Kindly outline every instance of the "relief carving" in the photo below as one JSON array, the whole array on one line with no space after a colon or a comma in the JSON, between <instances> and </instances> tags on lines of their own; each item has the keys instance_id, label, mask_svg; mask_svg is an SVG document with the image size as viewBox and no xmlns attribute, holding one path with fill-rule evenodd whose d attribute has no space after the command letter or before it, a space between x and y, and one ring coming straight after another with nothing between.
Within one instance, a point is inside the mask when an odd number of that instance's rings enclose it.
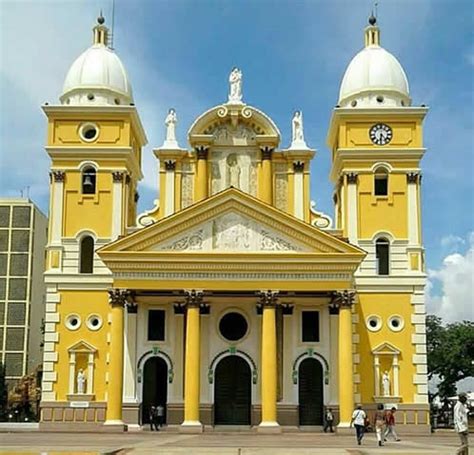
<instances>
[{"instance_id":1,"label":"relief carving","mask_svg":"<svg viewBox=\"0 0 474 455\"><path fill-rule=\"evenodd\" d=\"M202 250L203 242L203 230L199 230L177 240L162 249L169 250L179 251L188 250Z\"/></svg>"},{"instance_id":2,"label":"relief carving","mask_svg":"<svg viewBox=\"0 0 474 455\"><path fill-rule=\"evenodd\" d=\"M236 214L228 214L213 221L213 229L214 249L230 250L249 250L251 245L250 242L251 230L249 225L249 221Z\"/></svg>"},{"instance_id":3,"label":"relief carving","mask_svg":"<svg viewBox=\"0 0 474 455\"><path fill-rule=\"evenodd\" d=\"M261 229L261 250L270 251L295 251L299 250L299 248L285 240L280 238L273 235L267 231Z\"/></svg>"}]
</instances>

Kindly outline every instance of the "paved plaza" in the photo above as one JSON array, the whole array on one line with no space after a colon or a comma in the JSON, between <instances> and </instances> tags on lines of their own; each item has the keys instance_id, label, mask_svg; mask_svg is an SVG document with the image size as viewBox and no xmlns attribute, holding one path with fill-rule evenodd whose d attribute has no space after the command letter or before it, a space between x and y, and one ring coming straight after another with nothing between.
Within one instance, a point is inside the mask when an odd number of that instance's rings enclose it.
<instances>
[{"instance_id":1,"label":"paved plaza","mask_svg":"<svg viewBox=\"0 0 474 455\"><path fill-rule=\"evenodd\" d=\"M32 454L51 455L60 453L93 455L104 454L213 455L272 455L349 454L353 455L376 454L426 454L453 455L458 444L457 434L445 433L422 436L406 436L399 442L389 442L382 448L377 447L374 434L367 434L361 446L357 446L354 437L347 435L340 435L302 432L265 435L247 432L215 432L196 435L174 433L170 432L154 433L145 431L121 434L63 433L25 432L21 433L0 433L0 454Z\"/></svg>"}]
</instances>

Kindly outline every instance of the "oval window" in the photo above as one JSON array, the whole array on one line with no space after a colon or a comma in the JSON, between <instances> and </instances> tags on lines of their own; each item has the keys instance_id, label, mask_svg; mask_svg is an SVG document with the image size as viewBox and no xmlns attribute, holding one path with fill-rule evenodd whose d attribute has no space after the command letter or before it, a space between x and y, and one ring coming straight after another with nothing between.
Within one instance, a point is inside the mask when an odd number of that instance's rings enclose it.
<instances>
[{"instance_id":1,"label":"oval window","mask_svg":"<svg viewBox=\"0 0 474 455\"><path fill-rule=\"evenodd\" d=\"M247 321L243 315L239 313L235 312L231 312L224 315L221 319L219 323L219 331L223 337L230 341L235 341L239 340L244 337L248 329L248 325Z\"/></svg>"}]
</instances>

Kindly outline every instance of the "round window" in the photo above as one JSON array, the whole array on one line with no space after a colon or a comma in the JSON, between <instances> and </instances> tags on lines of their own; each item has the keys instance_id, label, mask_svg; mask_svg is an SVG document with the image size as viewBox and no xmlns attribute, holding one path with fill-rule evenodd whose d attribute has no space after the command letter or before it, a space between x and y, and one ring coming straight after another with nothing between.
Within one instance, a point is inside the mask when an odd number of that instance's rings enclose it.
<instances>
[{"instance_id":1,"label":"round window","mask_svg":"<svg viewBox=\"0 0 474 455\"><path fill-rule=\"evenodd\" d=\"M376 315L372 315L368 317L367 316L366 324L367 328L371 331L379 331L382 326L382 321L380 317Z\"/></svg>"},{"instance_id":2,"label":"round window","mask_svg":"<svg viewBox=\"0 0 474 455\"><path fill-rule=\"evenodd\" d=\"M89 329L92 330L99 330L102 325L102 319L99 315L93 314L91 315L89 315L89 316L86 323Z\"/></svg>"},{"instance_id":3,"label":"round window","mask_svg":"<svg viewBox=\"0 0 474 455\"><path fill-rule=\"evenodd\" d=\"M79 315L75 314L71 314L66 317L65 324L68 329L73 330L77 330L80 326L81 324L81 320Z\"/></svg>"},{"instance_id":4,"label":"round window","mask_svg":"<svg viewBox=\"0 0 474 455\"><path fill-rule=\"evenodd\" d=\"M402 330L404 326L404 322L402 317L398 315L394 315L389 318L388 322L389 328L393 331L397 332Z\"/></svg>"},{"instance_id":5,"label":"round window","mask_svg":"<svg viewBox=\"0 0 474 455\"><path fill-rule=\"evenodd\" d=\"M225 338L230 341L236 341L244 337L248 329L248 325L247 321L243 315L239 313L235 312L231 312L224 315L221 319L219 323L219 328L221 335Z\"/></svg>"},{"instance_id":6,"label":"round window","mask_svg":"<svg viewBox=\"0 0 474 455\"><path fill-rule=\"evenodd\" d=\"M351 102L351 106L354 107L358 106L357 105L357 101L355 100L354 100Z\"/></svg>"},{"instance_id":7,"label":"round window","mask_svg":"<svg viewBox=\"0 0 474 455\"><path fill-rule=\"evenodd\" d=\"M379 103L383 103L384 99L385 98L381 95L378 95L376 98L377 102Z\"/></svg>"},{"instance_id":8,"label":"round window","mask_svg":"<svg viewBox=\"0 0 474 455\"><path fill-rule=\"evenodd\" d=\"M95 98L94 94L90 93L87 95L87 99L91 101L93 101Z\"/></svg>"},{"instance_id":9,"label":"round window","mask_svg":"<svg viewBox=\"0 0 474 455\"><path fill-rule=\"evenodd\" d=\"M89 123L88 123L81 126L79 132L80 136L83 140L87 142L91 142L97 139L99 132L97 125Z\"/></svg>"}]
</instances>

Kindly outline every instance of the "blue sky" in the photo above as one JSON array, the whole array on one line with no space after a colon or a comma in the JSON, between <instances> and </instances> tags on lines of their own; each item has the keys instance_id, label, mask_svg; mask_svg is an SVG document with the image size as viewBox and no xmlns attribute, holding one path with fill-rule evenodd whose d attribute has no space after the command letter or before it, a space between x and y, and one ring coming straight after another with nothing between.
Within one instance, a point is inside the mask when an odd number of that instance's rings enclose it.
<instances>
[{"instance_id":1,"label":"blue sky","mask_svg":"<svg viewBox=\"0 0 474 455\"><path fill-rule=\"evenodd\" d=\"M373 2L362 0L262 1L186 0L164 1L116 0L114 46L129 72L137 105L149 139L144 155L145 179L140 189L142 210L150 208L156 195L156 162L150 150L163 142L165 113L171 105L179 113L178 135L181 145L186 144L186 133L194 118L210 107L226 100L228 72L237 65L244 73L244 101L265 111L278 125L283 135L282 146L289 145L291 117L296 108L304 111L306 142L319 151L312 165L312 196L319 210L332 214L331 187L328 177L330 161L325 141L331 110L337 102L339 87L345 68L363 44L363 31ZM408 75L413 105L425 104L431 107L425 125L425 144L428 150L423 161L423 227L430 279L428 308L449 319L472 318L474 228L473 137L474 2L447 0L379 0L378 11L382 45L399 59ZM94 1L4 1L0 2L0 196L18 196L28 185L30 197L46 212L48 201L48 158L44 150L46 120L40 109L41 103L57 103L67 70L77 56L91 44L91 29L101 7L110 27L112 0Z\"/></svg>"}]
</instances>

